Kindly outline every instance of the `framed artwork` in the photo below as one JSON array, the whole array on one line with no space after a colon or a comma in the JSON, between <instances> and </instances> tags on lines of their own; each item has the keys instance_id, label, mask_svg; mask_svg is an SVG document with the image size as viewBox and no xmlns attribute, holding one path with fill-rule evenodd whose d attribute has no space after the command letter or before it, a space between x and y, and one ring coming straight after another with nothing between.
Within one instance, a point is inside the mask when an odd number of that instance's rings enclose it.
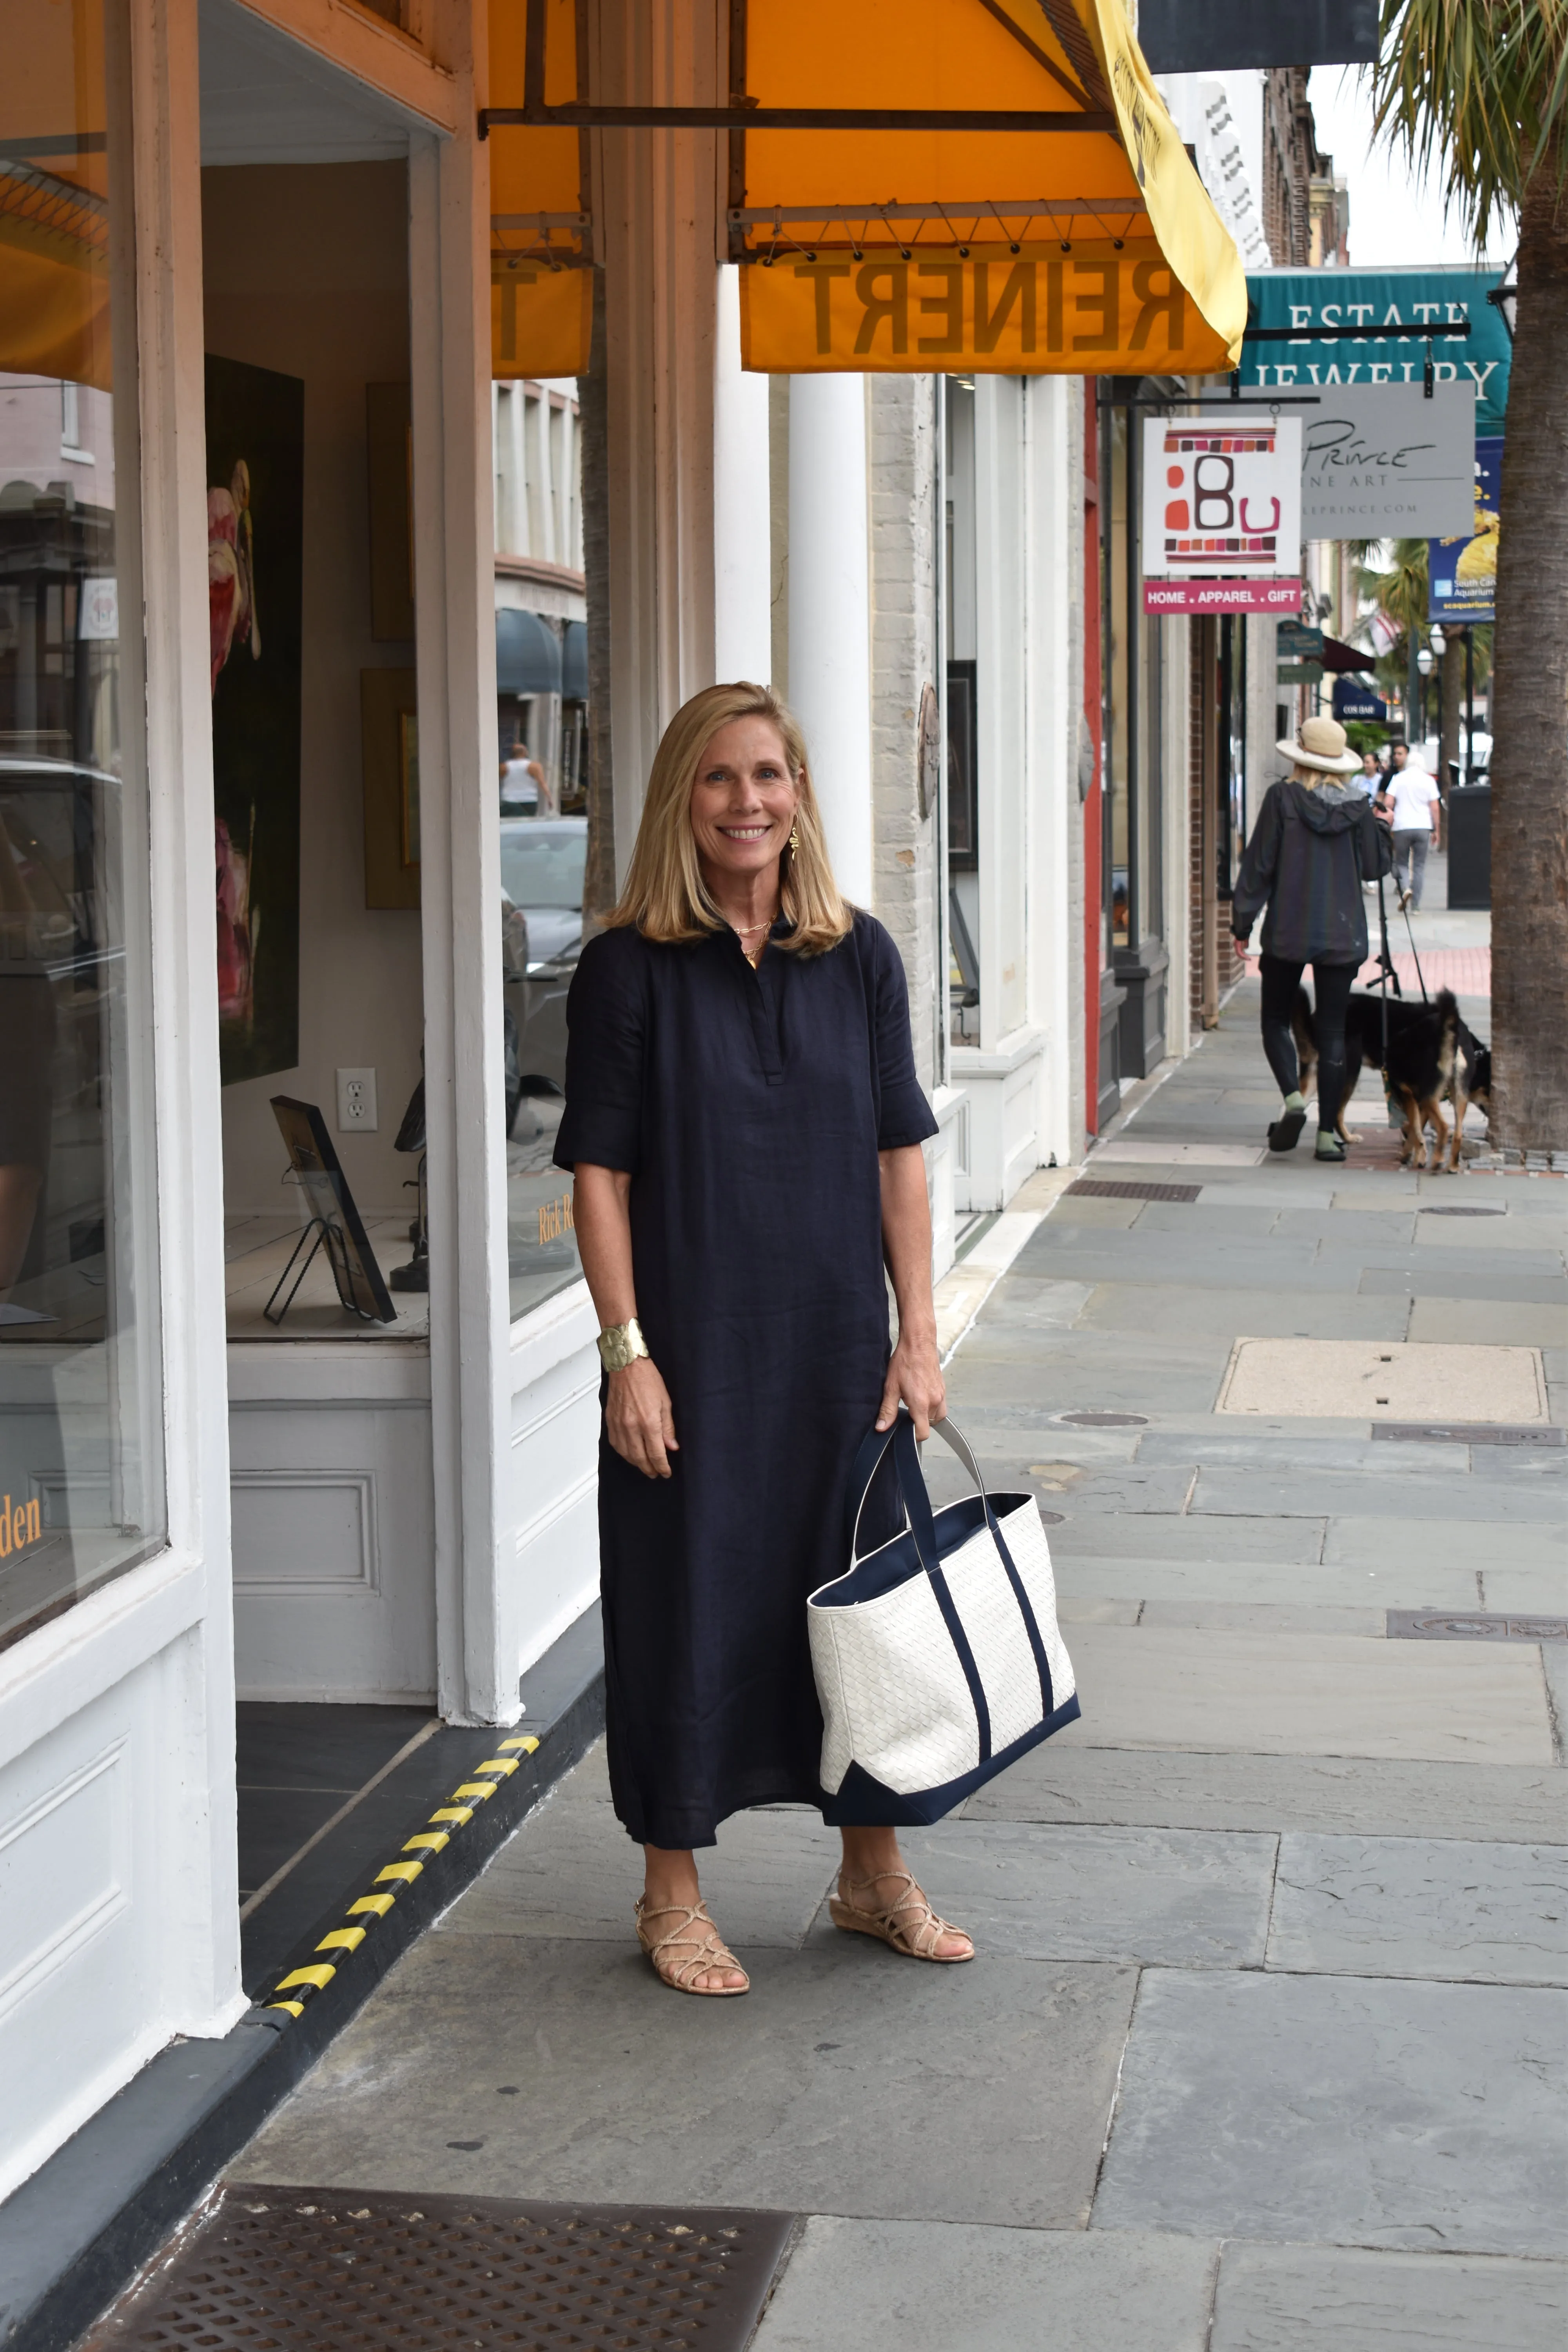
<instances>
[{"instance_id":1,"label":"framed artwork","mask_svg":"<svg viewBox=\"0 0 1568 2352\"><path fill-rule=\"evenodd\" d=\"M299 1059L299 986L304 386L301 380L210 354L205 359L209 614L215 803L215 883L222 1083L226 1085L295 1066Z\"/></svg>"},{"instance_id":2,"label":"framed artwork","mask_svg":"<svg viewBox=\"0 0 1568 2352\"><path fill-rule=\"evenodd\" d=\"M976 662L971 658L948 661L947 808L949 865L955 871L976 871L978 850Z\"/></svg>"},{"instance_id":3,"label":"framed artwork","mask_svg":"<svg viewBox=\"0 0 1568 2352\"><path fill-rule=\"evenodd\" d=\"M372 637L378 642L412 642L415 635L412 478L411 389L408 383L367 383L366 388L369 545Z\"/></svg>"},{"instance_id":4,"label":"framed artwork","mask_svg":"<svg viewBox=\"0 0 1568 2352\"><path fill-rule=\"evenodd\" d=\"M327 1248L341 1306L361 1320L395 1322L397 1312L375 1259L319 1107L280 1095L271 1098L271 1105L300 1188L305 1231L267 1307L268 1319L280 1322L298 1286L298 1279L275 1316L272 1306L298 1261L300 1280L319 1246Z\"/></svg>"},{"instance_id":5,"label":"framed artwork","mask_svg":"<svg viewBox=\"0 0 1568 2352\"><path fill-rule=\"evenodd\" d=\"M365 905L371 908L416 909L421 906L420 817L416 680L413 668L362 670L361 689Z\"/></svg>"}]
</instances>

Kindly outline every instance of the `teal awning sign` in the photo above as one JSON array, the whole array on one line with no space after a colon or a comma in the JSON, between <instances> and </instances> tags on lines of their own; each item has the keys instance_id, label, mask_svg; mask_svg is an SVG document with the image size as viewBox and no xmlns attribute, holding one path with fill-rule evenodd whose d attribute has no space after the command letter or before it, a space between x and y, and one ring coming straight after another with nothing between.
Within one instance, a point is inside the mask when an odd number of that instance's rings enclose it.
<instances>
[{"instance_id":1,"label":"teal awning sign","mask_svg":"<svg viewBox=\"0 0 1568 2352\"><path fill-rule=\"evenodd\" d=\"M1477 383L1477 436L1503 432L1511 349L1500 312L1485 297L1503 280L1500 268L1417 268L1269 270L1247 275L1252 326L1300 329L1300 340L1245 344L1240 373L1244 392L1310 392L1315 385L1422 384L1429 336L1436 381ZM1468 320L1468 336L1445 338L1444 327ZM1375 341L1345 340L1349 329L1373 331Z\"/></svg>"}]
</instances>

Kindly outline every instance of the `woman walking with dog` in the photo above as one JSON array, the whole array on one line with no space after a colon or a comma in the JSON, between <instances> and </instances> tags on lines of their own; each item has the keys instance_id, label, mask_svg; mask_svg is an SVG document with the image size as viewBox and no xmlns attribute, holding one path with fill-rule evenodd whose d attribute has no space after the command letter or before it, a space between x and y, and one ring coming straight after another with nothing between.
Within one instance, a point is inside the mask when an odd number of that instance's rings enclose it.
<instances>
[{"instance_id":1,"label":"woman walking with dog","mask_svg":"<svg viewBox=\"0 0 1568 2352\"><path fill-rule=\"evenodd\" d=\"M1248 844L1232 900L1232 929L1244 950L1258 914L1267 908L1260 937L1263 1048L1284 1098L1281 1115L1268 1129L1268 1147L1277 1153L1294 1150L1307 1118L1291 1017L1305 965L1312 965L1318 1049L1318 1160L1343 1161L1347 1152L1335 1127L1346 1083L1345 1012L1355 975L1370 951L1363 884L1388 874L1393 863L1389 832L1352 779L1362 767L1339 722L1321 717L1304 720L1295 741L1281 740L1276 748L1292 762L1291 774L1269 786Z\"/></svg>"}]
</instances>

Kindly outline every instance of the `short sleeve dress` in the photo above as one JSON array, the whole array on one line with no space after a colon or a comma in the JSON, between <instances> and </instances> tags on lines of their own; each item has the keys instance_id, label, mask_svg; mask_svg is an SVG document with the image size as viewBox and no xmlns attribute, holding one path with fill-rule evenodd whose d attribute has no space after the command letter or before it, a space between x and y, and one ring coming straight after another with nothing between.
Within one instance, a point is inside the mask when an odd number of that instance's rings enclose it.
<instances>
[{"instance_id":1,"label":"short sleeve dress","mask_svg":"<svg viewBox=\"0 0 1568 2352\"><path fill-rule=\"evenodd\" d=\"M739 1809L796 1801L833 1812L817 1780L822 1731L806 1635L805 1597L844 1566L843 1501L852 1454L876 1415L889 1351L878 1151L922 1142L938 1129L914 1072L904 971L890 936L872 917L857 910L851 933L833 950L806 958L781 948L782 919L754 971L729 928L692 944L654 945L630 927L605 931L585 946L569 995L566 1102L554 1157L627 1171L638 1320L670 1394L678 1446L669 1480L647 1480L601 1439L599 1496L609 1768L616 1814L636 1841L675 1850L714 1843L717 1823Z\"/></svg>"}]
</instances>

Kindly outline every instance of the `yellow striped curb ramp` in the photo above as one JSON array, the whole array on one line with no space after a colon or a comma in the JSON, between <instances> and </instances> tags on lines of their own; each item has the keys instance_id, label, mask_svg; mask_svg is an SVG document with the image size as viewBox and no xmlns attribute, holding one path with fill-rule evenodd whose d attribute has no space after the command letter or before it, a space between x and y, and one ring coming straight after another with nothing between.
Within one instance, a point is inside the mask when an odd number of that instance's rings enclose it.
<instances>
[{"instance_id":1,"label":"yellow striped curb ramp","mask_svg":"<svg viewBox=\"0 0 1568 2352\"><path fill-rule=\"evenodd\" d=\"M257 2005L265 2012L279 2012L297 2021L310 2002L330 1986L433 1861L468 1831L477 1813L517 1771L523 1758L538 1752L540 1738L527 1734L499 1740L495 1755L475 1767L444 1803L428 1817L428 1824L405 1839L398 1854L378 1871L370 1889L349 1905L342 1923L323 1936L314 1948L322 1957L289 1969L276 1984L271 1998Z\"/></svg>"}]
</instances>

